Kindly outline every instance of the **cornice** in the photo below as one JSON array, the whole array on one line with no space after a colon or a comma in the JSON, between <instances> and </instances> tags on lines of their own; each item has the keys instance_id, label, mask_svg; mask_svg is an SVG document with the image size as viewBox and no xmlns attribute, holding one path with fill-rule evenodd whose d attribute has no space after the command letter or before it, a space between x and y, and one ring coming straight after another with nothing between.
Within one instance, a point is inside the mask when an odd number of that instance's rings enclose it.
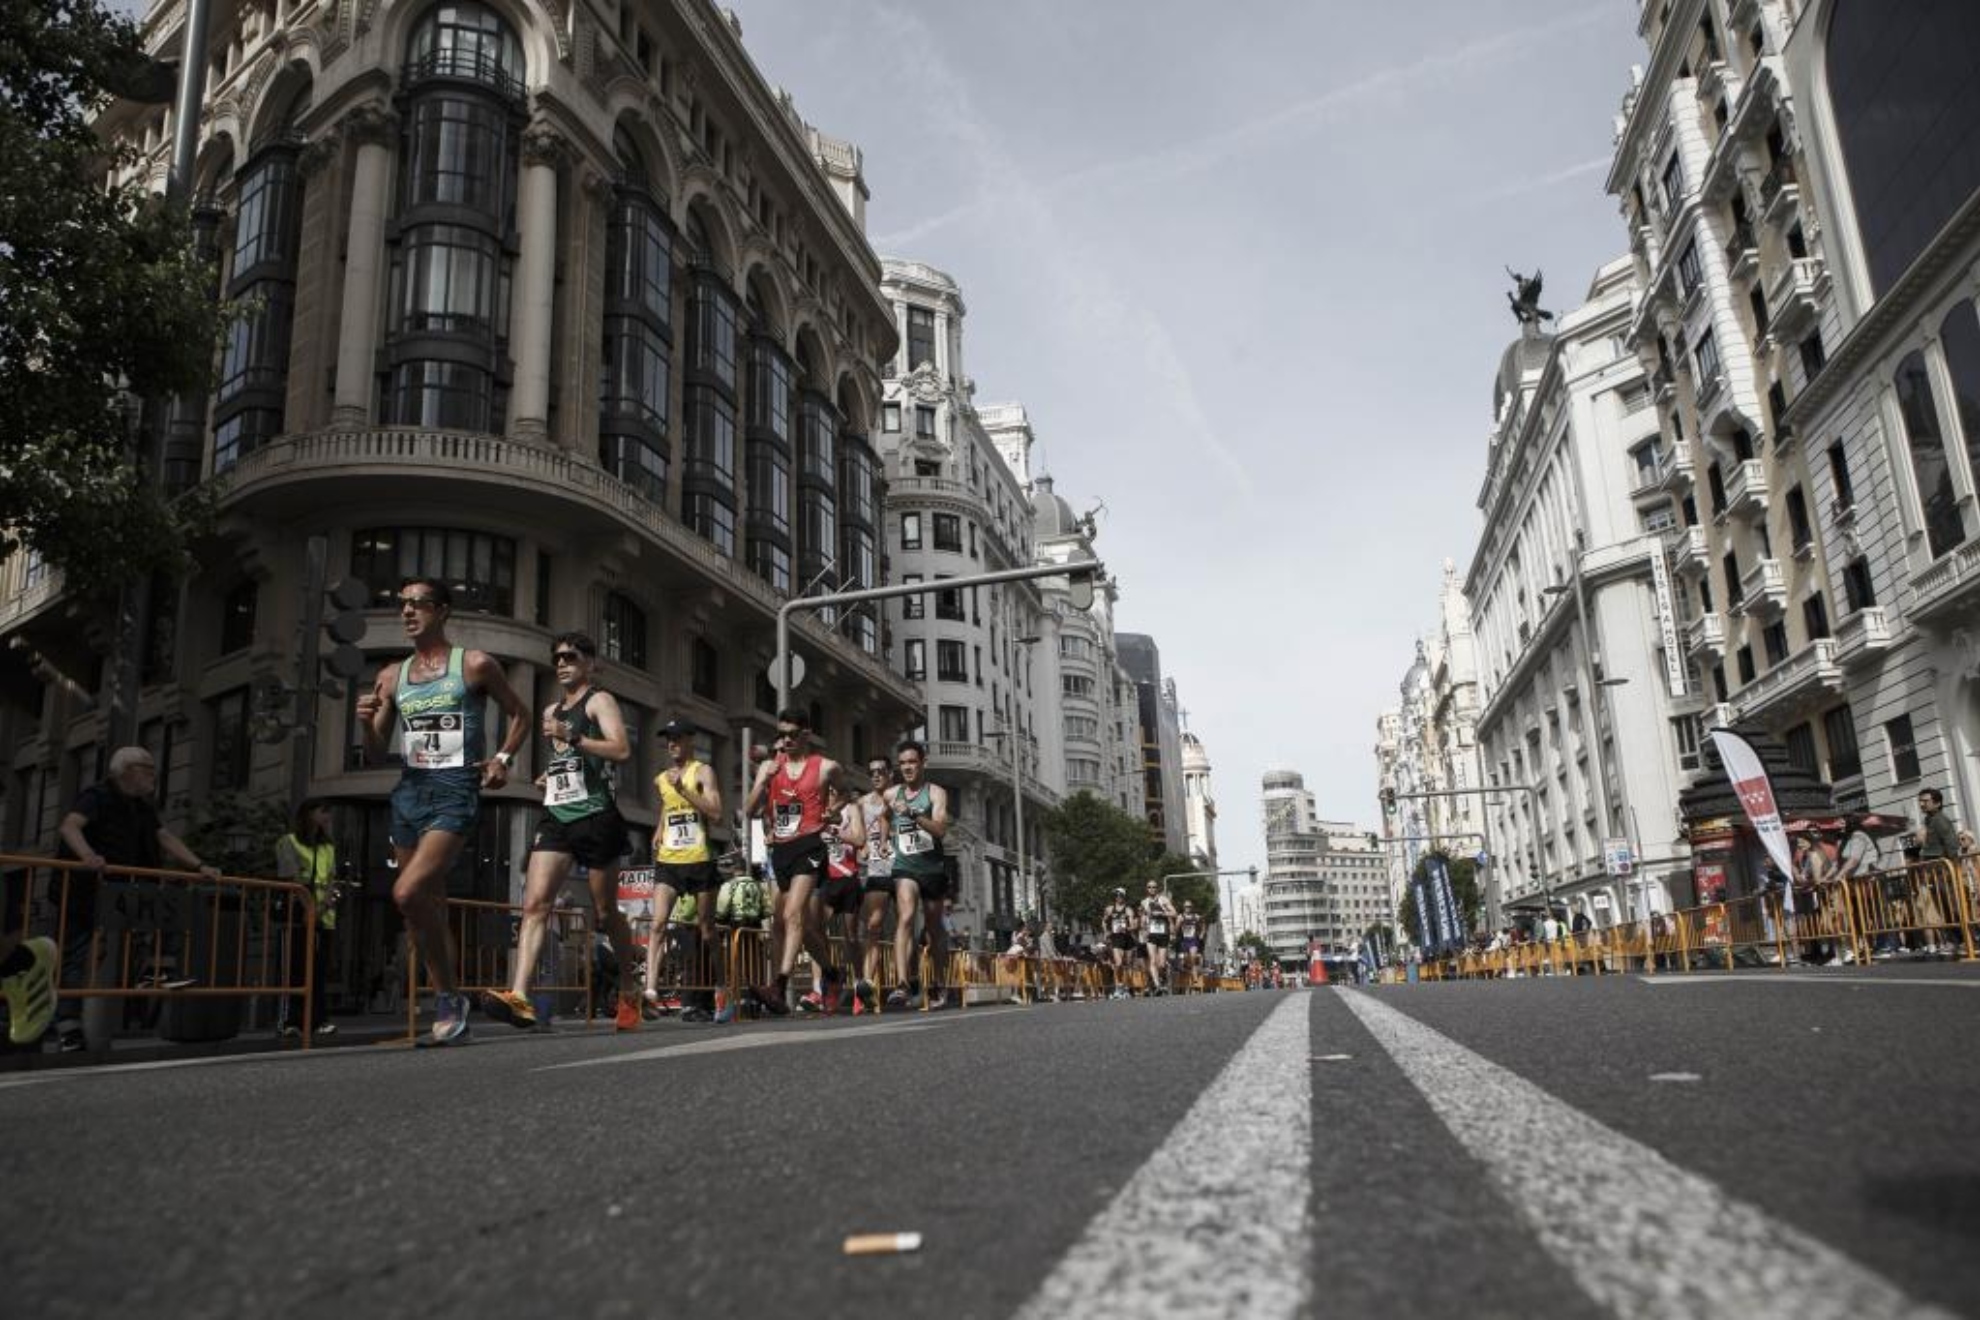
<instances>
[{"instance_id":1,"label":"cornice","mask_svg":"<svg viewBox=\"0 0 1980 1320\"><path fill-rule=\"evenodd\" d=\"M1605 191L1615 196L1625 191L1643 148L1646 133L1654 135L1656 128L1648 127L1653 121L1647 107L1653 100L1656 106L1655 122L1661 123L1668 95L1683 46L1697 25L1704 0L1677 0L1665 24L1645 75L1638 87L1622 132L1618 137Z\"/></svg>"},{"instance_id":2,"label":"cornice","mask_svg":"<svg viewBox=\"0 0 1980 1320\"><path fill-rule=\"evenodd\" d=\"M1813 418L1854 383L1863 368L1887 347L1889 341L1910 329L1913 311L1931 295L1956 258L1980 239L1980 192L1967 201L1891 288L1859 319L1819 372L1791 402L1780 420L1805 433Z\"/></svg>"}]
</instances>

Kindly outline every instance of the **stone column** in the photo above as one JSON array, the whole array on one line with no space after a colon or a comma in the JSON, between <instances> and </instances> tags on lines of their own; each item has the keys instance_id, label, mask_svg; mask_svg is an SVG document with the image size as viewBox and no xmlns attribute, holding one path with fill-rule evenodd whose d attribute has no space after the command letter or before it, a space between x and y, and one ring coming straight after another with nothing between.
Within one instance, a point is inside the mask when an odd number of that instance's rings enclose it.
<instances>
[{"instance_id":1,"label":"stone column","mask_svg":"<svg viewBox=\"0 0 1980 1320\"><path fill-rule=\"evenodd\" d=\"M517 218L521 250L517 264L510 313L510 340L514 369L506 431L512 437L537 443L547 441L557 230L557 167L569 152L564 138L549 129L537 126L523 135Z\"/></svg>"},{"instance_id":2,"label":"stone column","mask_svg":"<svg viewBox=\"0 0 1980 1320\"><path fill-rule=\"evenodd\" d=\"M358 144L348 227L341 318L338 331L337 372L331 426L342 429L362 429L370 424L384 252L385 209L389 198L392 145L397 135L397 117L382 105L366 105L355 109L340 122L340 130Z\"/></svg>"}]
</instances>

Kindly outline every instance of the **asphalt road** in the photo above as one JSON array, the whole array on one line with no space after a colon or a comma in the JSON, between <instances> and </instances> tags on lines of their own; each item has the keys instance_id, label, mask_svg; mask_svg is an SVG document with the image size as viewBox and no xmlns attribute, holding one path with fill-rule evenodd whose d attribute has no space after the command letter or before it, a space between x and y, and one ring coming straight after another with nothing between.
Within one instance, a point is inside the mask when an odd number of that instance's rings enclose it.
<instances>
[{"instance_id":1,"label":"asphalt road","mask_svg":"<svg viewBox=\"0 0 1980 1320\"><path fill-rule=\"evenodd\" d=\"M0 1074L0 1314L11 1316L575 1316L1544 1315L1980 1315L1980 974L1940 964L1830 973L1551 980L1244 994L704 1028L665 1022L629 1038L582 1032L523 1036L477 1018L475 1044L447 1052L385 1047ZM919 1232L916 1253L847 1257L847 1235Z\"/></svg>"}]
</instances>

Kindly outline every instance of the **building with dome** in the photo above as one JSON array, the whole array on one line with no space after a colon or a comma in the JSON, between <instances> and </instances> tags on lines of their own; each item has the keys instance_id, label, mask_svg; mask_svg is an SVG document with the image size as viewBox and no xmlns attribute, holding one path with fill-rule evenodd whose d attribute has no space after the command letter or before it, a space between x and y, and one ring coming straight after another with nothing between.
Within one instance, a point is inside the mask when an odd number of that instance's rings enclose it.
<instances>
[{"instance_id":1,"label":"building with dome","mask_svg":"<svg viewBox=\"0 0 1980 1320\"><path fill-rule=\"evenodd\" d=\"M1527 329L1503 355L1493 390L1494 420L1478 505L1485 522L1464 581L1477 669L1476 745L1484 784L1506 790L1487 799L1480 826L1489 855L1484 878L1488 912L1509 921L1542 913L1546 901L1587 913L1599 927L1615 923L1642 900L1661 910L1689 899L1688 857L1676 811L1686 755L1695 758L1695 680L1683 662L1661 529L1643 524L1632 496L1640 480L1629 458L1633 441L1657 430L1648 373L1623 341L1639 288L1627 259L1600 268L1582 305L1560 316L1554 335ZM1605 865L1605 843L1626 840L1638 859L1629 877L1613 876Z\"/></svg>"},{"instance_id":2,"label":"building with dome","mask_svg":"<svg viewBox=\"0 0 1980 1320\"><path fill-rule=\"evenodd\" d=\"M649 783L665 754L652 731L676 715L705 729L701 750L729 786L741 782L743 737L774 720L768 675L778 606L806 587L880 582L881 464L873 435L897 324L864 230L861 152L810 127L749 58L737 21L704 0L657 0L610 9L486 0L297 0L218 6L204 58L211 66L194 187L225 295L248 308L224 348L218 390L177 417L170 477L217 490L220 518L198 572L156 614L138 715L170 823L184 825L190 805L238 792L285 810L294 758L283 687L311 692L320 733L301 782L335 806L338 851L365 874L340 927L332 984L348 991L397 944L384 804L397 768L366 763L356 743L353 693L405 651L393 601L405 575L433 575L452 586L454 641L495 654L527 703L548 703L550 638L572 628L597 638L633 735L634 759L620 774L622 806L641 834L652 824ZM106 755L103 707L30 680L0 684L6 839L39 848L80 786L98 777ZM832 753L856 763L923 721L921 689L890 668L877 619L800 616L795 636L808 673L798 692ZM0 569L0 655L19 680L38 662L95 690L106 641L92 611L29 555ZM326 549L330 579L356 578L368 592L360 683L316 692L320 676L295 671L307 546ZM451 892L509 899L539 806L533 738L508 788L489 796ZM102 131L139 147L138 175L162 185L171 138L170 107L116 102L101 113ZM148 49L176 60L184 44L185 7L159 2L141 24Z\"/></svg>"},{"instance_id":3,"label":"building with dome","mask_svg":"<svg viewBox=\"0 0 1980 1320\"><path fill-rule=\"evenodd\" d=\"M1214 872L1218 867L1215 831L1217 809L1212 783L1212 763L1206 748L1194 732L1184 730L1181 735L1185 825L1187 856L1201 869Z\"/></svg>"}]
</instances>

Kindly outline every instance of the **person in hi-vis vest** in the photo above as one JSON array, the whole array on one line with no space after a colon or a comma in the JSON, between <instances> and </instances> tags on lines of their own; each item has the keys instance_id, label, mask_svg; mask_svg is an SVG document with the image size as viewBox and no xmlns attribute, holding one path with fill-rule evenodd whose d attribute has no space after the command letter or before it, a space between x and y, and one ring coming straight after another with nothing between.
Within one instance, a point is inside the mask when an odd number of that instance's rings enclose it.
<instances>
[{"instance_id":1,"label":"person in hi-vis vest","mask_svg":"<svg viewBox=\"0 0 1980 1320\"><path fill-rule=\"evenodd\" d=\"M290 982L299 982L308 940L314 939L315 950L310 982L314 1001L312 1034L326 1037L337 1030L329 1020L326 986L331 943L337 922L336 904L339 894L335 845L331 837L332 809L326 801L314 798L303 801L293 814L291 831L276 842L275 853L277 878L299 882L309 889L316 904L316 930L308 930L299 916L292 926ZM303 1013L302 996L291 996L284 1007L281 1035L300 1036Z\"/></svg>"}]
</instances>

